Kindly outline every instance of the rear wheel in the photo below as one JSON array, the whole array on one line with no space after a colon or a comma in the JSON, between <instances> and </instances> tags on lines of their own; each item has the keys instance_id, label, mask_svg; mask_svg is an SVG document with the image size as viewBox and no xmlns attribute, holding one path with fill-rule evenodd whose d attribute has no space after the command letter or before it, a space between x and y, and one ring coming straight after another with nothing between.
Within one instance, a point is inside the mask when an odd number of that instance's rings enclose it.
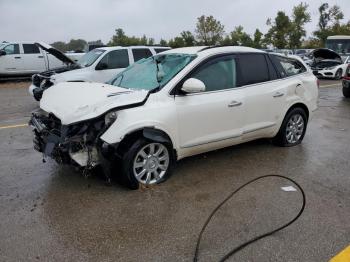
<instances>
[{"instance_id":1,"label":"rear wheel","mask_svg":"<svg viewBox=\"0 0 350 262\"><path fill-rule=\"evenodd\" d=\"M335 74L335 78L336 80L340 80L342 77L342 69L338 69Z\"/></svg>"},{"instance_id":2,"label":"rear wheel","mask_svg":"<svg viewBox=\"0 0 350 262\"><path fill-rule=\"evenodd\" d=\"M294 108L288 112L283 121L279 131L277 135L273 139L273 143L279 146L287 147L288 146L293 146L301 143L304 137L306 130L308 118L305 112L302 108L296 107L298 108Z\"/></svg>"},{"instance_id":3,"label":"rear wheel","mask_svg":"<svg viewBox=\"0 0 350 262\"><path fill-rule=\"evenodd\" d=\"M122 172L122 182L128 187L132 189L137 189L141 184L146 186L160 183L166 180L170 175L171 168L173 164L173 158L174 160L173 151L171 145L148 140L144 138L140 138L135 141L127 152L123 155Z\"/></svg>"}]
</instances>

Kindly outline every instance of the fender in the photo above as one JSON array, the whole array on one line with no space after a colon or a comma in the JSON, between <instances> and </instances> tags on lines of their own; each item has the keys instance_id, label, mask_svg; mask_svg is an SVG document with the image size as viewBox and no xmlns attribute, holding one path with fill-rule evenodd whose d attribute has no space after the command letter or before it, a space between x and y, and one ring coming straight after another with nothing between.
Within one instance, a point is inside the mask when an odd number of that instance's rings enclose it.
<instances>
[{"instance_id":1,"label":"fender","mask_svg":"<svg viewBox=\"0 0 350 262\"><path fill-rule=\"evenodd\" d=\"M167 143L172 144L172 143L167 134L164 132L154 128L146 127L143 130L143 135L144 137L157 142L163 143Z\"/></svg>"}]
</instances>

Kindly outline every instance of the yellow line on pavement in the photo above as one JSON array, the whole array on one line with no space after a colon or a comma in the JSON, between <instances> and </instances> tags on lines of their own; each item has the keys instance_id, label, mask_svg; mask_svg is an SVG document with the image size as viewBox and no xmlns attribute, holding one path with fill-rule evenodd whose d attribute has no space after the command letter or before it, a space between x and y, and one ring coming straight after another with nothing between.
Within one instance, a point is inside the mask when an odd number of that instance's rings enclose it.
<instances>
[{"instance_id":1,"label":"yellow line on pavement","mask_svg":"<svg viewBox=\"0 0 350 262\"><path fill-rule=\"evenodd\" d=\"M330 262L349 262L350 260L350 244L348 247L343 250L329 261Z\"/></svg>"},{"instance_id":2,"label":"yellow line on pavement","mask_svg":"<svg viewBox=\"0 0 350 262\"><path fill-rule=\"evenodd\" d=\"M322 87L329 87L336 86L340 86L343 84L339 83L338 83L336 84L322 85L319 86Z\"/></svg>"},{"instance_id":3,"label":"yellow line on pavement","mask_svg":"<svg viewBox=\"0 0 350 262\"><path fill-rule=\"evenodd\" d=\"M26 127L29 125L27 124L18 124L16 125L12 125L4 126L0 126L0 130L3 129L17 128L22 127Z\"/></svg>"}]
</instances>

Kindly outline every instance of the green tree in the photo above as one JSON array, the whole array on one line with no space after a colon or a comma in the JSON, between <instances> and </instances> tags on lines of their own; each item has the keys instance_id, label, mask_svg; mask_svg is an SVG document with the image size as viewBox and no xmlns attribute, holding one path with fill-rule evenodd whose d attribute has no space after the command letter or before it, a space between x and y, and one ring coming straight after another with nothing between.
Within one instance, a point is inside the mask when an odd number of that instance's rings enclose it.
<instances>
[{"instance_id":1,"label":"green tree","mask_svg":"<svg viewBox=\"0 0 350 262\"><path fill-rule=\"evenodd\" d=\"M182 33L180 34L183 39L185 47L186 46L194 46L195 44L195 38L193 34L189 31L182 31L184 32L180 32Z\"/></svg>"},{"instance_id":2,"label":"green tree","mask_svg":"<svg viewBox=\"0 0 350 262\"><path fill-rule=\"evenodd\" d=\"M309 12L307 11L308 7L309 6L305 3L301 3L298 5L293 7L292 21L289 36L289 47L292 48L300 48L302 43L302 38L306 36L305 24L311 21L311 16Z\"/></svg>"},{"instance_id":3,"label":"green tree","mask_svg":"<svg viewBox=\"0 0 350 262\"><path fill-rule=\"evenodd\" d=\"M61 41L58 41L53 43L50 45L57 49L61 51L62 52L63 52L67 51L66 47L66 43Z\"/></svg>"},{"instance_id":4,"label":"green tree","mask_svg":"<svg viewBox=\"0 0 350 262\"><path fill-rule=\"evenodd\" d=\"M263 40L263 33L258 29L256 29L254 34L253 43L252 47L257 48L262 48L264 47Z\"/></svg>"},{"instance_id":5,"label":"green tree","mask_svg":"<svg viewBox=\"0 0 350 262\"><path fill-rule=\"evenodd\" d=\"M66 50L69 51L79 51L77 50L81 51L84 50L85 47L87 43L85 40L81 39L71 39L66 45Z\"/></svg>"},{"instance_id":6,"label":"green tree","mask_svg":"<svg viewBox=\"0 0 350 262\"><path fill-rule=\"evenodd\" d=\"M178 37L173 38L175 39L170 39L168 45L169 43L169 46L173 48L177 48L184 47L185 45L184 39L183 38L178 36Z\"/></svg>"},{"instance_id":7,"label":"green tree","mask_svg":"<svg viewBox=\"0 0 350 262\"><path fill-rule=\"evenodd\" d=\"M195 31L197 39L200 44L209 45L214 45L219 44L222 39L223 39L224 31L224 27L221 23L221 22L217 20L212 16L208 16L202 15L197 20L196 28Z\"/></svg>"},{"instance_id":8,"label":"green tree","mask_svg":"<svg viewBox=\"0 0 350 262\"><path fill-rule=\"evenodd\" d=\"M279 11L276 17L272 23L270 17L267 21L267 25L271 27L270 28L266 34L265 37L265 41L280 49L287 48L288 46L289 40L289 36L291 29L291 23L290 19L283 11Z\"/></svg>"},{"instance_id":9,"label":"green tree","mask_svg":"<svg viewBox=\"0 0 350 262\"><path fill-rule=\"evenodd\" d=\"M159 43L160 46L168 46L168 44L166 40L162 39L161 39Z\"/></svg>"},{"instance_id":10,"label":"green tree","mask_svg":"<svg viewBox=\"0 0 350 262\"><path fill-rule=\"evenodd\" d=\"M235 27L234 31L230 32L231 42L232 45L247 46L252 47L253 45L253 41L250 36L250 35L245 32L244 33L244 28L240 25L236 27Z\"/></svg>"},{"instance_id":11,"label":"green tree","mask_svg":"<svg viewBox=\"0 0 350 262\"><path fill-rule=\"evenodd\" d=\"M328 3L324 3L318 8L320 16L319 17L318 28L315 32L314 30L314 34L320 41L323 47L328 36L336 34L339 34L339 32L347 32L346 28L347 28L346 24L341 26L340 22L344 17L344 15L341 10L339 6L335 5L331 7L329 7Z\"/></svg>"}]
</instances>

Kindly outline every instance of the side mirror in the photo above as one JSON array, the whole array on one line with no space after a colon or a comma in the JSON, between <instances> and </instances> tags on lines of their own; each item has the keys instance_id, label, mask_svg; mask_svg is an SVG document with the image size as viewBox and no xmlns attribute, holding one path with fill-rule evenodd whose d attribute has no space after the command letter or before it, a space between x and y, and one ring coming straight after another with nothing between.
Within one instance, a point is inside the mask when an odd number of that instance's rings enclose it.
<instances>
[{"instance_id":1,"label":"side mirror","mask_svg":"<svg viewBox=\"0 0 350 262\"><path fill-rule=\"evenodd\" d=\"M98 70L103 70L108 69L108 65L105 63L99 63L96 67L95 69Z\"/></svg>"},{"instance_id":2,"label":"side mirror","mask_svg":"<svg viewBox=\"0 0 350 262\"><path fill-rule=\"evenodd\" d=\"M0 50L0 56L2 56L6 55L6 52L4 50Z\"/></svg>"},{"instance_id":3,"label":"side mirror","mask_svg":"<svg viewBox=\"0 0 350 262\"><path fill-rule=\"evenodd\" d=\"M205 91L206 88L204 83L202 81L195 78L189 78L184 82L182 87L181 90L186 93L196 93Z\"/></svg>"}]
</instances>

